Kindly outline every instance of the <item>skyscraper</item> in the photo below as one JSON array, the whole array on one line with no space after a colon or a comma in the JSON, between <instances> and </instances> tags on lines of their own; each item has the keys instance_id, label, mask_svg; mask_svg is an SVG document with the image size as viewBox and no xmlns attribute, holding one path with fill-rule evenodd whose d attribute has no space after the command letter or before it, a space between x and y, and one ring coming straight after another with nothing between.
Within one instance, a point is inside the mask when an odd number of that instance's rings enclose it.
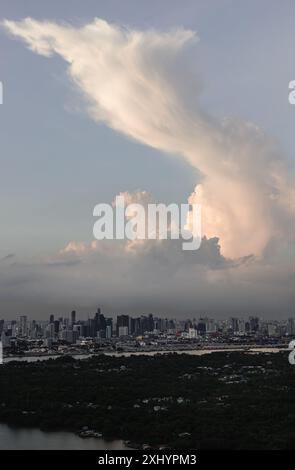
<instances>
[{"instance_id":1,"label":"skyscraper","mask_svg":"<svg viewBox=\"0 0 295 470\"><path fill-rule=\"evenodd\" d=\"M107 323L105 318L103 314L100 313L98 316L97 321L97 336L99 336L101 338L105 338L106 336L106 331Z\"/></svg>"},{"instance_id":2,"label":"skyscraper","mask_svg":"<svg viewBox=\"0 0 295 470\"><path fill-rule=\"evenodd\" d=\"M106 321L106 338L109 339L112 337L113 331L113 322L112 318L107 318Z\"/></svg>"},{"instance_id":3,"label":"skyscraper","mask_svg":"<svg viewBox=\"0 0 295 470\"><path fill-rule=\"evenodd\" d=\"M287 331L288 335L295 335L295 325L294 320L293 318L289 318L288 321L287 327Z\"/></svg>"},{"instance_id":4,"label":"skyscraper","mask_svg":"<svg viewBox=\"0 0 295 470\"><path fill-rule=\"evenodd\" d=\"M76 322L76 312L74 309L71 313L71 326L73 326Z\"/></svg>"},{"instance_id":5,"label":"skyscraper","mask_svg":"<svg viewBox=\"0 0 295 470\"><path fill-rule=\"evenodd\" d=\"M27 316L25 315L21 316L20 315L19 332L20 336L26 336L27 334Z\"/></svg>"},{"instance_id":6,"label":"skyscraper","mask_svg":"<svg viewBox=\"0 0 295 470\"><path fill-rule=\"evenodd\" d=\"M118 315L117 318L117 323L116 327L117 331L117 336L119 336L119 329L123 327L125 328L124 331L124 335L128 335L129 331L129 324L130 320L129 319L129 315ZM124 330L120 330L121 332Z\"/></svg>"},{"instance_id":7,"label":"skyscraper","mask_svg":"<svg viewBox=\"0 0 295 470\"><path fill-rule=\"evenodd\" d=\"M203 335L207 334L206 333L206 319L204 318L200 318L198 323L197 326L198 334Z\"/></svg>"},{"instance_id":8,"label":"skyscraper","mask_svg":"<svg viewBox=\"0 0 295 470\"><path fill-rule=\"evenodd\" d=\"M230 325L233 332L235 333L239 331L239 319L234 317L233 317L229 320L231 321L231 325Z\"/></svg>"},{"instance_id":9,"label":"skyscraper","mask_svg":"<svg viewBox=\"0 0 295 470\"><path fill-rule=\"evenodd\" d=\"M259 318L257 317L251 317L253 316L249 317L250 329L251 332L257 332L259 327Z\"/></svg>"}]
</instances>

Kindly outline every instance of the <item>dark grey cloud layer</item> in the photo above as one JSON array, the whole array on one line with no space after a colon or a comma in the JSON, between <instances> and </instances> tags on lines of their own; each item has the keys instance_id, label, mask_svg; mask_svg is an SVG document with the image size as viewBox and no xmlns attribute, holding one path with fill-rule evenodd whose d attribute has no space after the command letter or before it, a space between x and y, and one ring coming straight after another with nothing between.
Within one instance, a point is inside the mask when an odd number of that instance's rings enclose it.
<instances>
[{"instance_id":1,"label":"dark grey cloud layer","mask_svg":"<svg viewBox=\"0 0 295 470\"><path fill-rule=\"evenodd\" d=\"M25 313L34 318L45 318L49 313L66 314L75 307L80 314L86 316L99 304L107 314L153 312L157 314L183 318L203 314L211 315L218 318L231 314L244 315L255 314L270 318L293 315L295 270L290 258L291 248L287 246L279 251L270 250L270 254L262 260L245 259L233 262L224 259L220 254L217 239L204 240L199 251L189 254L180 250L179 241L148 242L147 246L133 254L127 253L123 245L114 241L104 241L97 250L80 256L73 252L60 254L50 259L29 263L13 261L0 268L1 317L14 317L16 313ZM280 257L280 268L277 263L277 257Z\"/></svg>"}]
</instances>

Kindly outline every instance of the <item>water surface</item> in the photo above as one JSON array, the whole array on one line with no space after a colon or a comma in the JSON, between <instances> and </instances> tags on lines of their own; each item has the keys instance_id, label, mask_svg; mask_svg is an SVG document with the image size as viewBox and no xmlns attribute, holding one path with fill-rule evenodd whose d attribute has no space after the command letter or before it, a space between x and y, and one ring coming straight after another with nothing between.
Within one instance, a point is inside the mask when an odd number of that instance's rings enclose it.
<instances>
[{"instance_id":1,"label":"water surface","mask_svg":"<svg viewBox=\"0 0 295 470\"><path fill-rule=\"evenodd\" d=\"M122 450L127 448L121 440L110 441L106 441L102 439L92 438L81 438L73 433L67 432L44 432L38 429L22 428L13 428L4 424L0 424L0 450Z\"/></svg>"}]
</instances>

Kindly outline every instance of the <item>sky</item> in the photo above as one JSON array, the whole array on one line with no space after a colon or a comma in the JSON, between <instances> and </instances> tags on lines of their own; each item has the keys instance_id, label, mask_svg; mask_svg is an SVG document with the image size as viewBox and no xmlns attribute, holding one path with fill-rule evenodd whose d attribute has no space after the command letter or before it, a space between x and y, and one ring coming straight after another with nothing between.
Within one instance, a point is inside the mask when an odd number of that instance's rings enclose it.
<instances>
[{"instance_id":1,"label":"sky","mask_svg":"<svg viewBox=\"0 0 295 470\"><path fill-rule=\"evenodd\" d=\"M294 42L293 22L295 6L293 1L164 1L42 1L32 0L27 2L1 0L0 77L4 90L4 102L0 107L1 168L0 183L1 244L0 249L0 317L11 318L23 314L42 319L53 313L63 315L75 308L81 315L86 315L100 305L105 313L149 313L186 318L199 315L218 316L255 314L268 318L283 318L294 314L294 223L295 201L293 135L295 108L288 101L288 83L295 78L295 71L291 53ZM133 200L141 200L148 193L152 201L184 203L188 200L202 204L204 240L199 252L183 253L178 242L166 241L136 245L114 242L93 242L93 207L100 202L109 203L123 191Z\"/></svg>"}]
</instances>

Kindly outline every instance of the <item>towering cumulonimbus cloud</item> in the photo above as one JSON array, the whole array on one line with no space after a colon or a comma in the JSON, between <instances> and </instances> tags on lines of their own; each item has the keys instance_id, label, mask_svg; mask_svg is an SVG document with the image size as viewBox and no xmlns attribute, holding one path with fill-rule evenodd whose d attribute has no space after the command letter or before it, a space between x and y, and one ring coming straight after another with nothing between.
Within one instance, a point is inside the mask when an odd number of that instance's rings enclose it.
<instances>
[{"instance_id":1,"label":"towering cumulonimbus cloud","mask_svg":"<svg viewBox=\"0 0 295 470\"><path fill-rule=\"evenodd\" d=\"M17 22L5 20L1 24L8 32L24 40L34 52L48 57L55 53L61 56L68 64L68 75L85 96L89 112L95 120L105 122L112 128L140 142L166 152L180 155L202 174L202 181L190 197L190 202L202 203L202 232L208 237L219 237L223 256L235 258L250 255L260 255L271 239L281 237L288 239L294 231L295 199L294 178L290 174L288 167L270 139L251 123L240 120L226 119L219 121L205 113L198 104L199 84L191 70L185 49L198 41L195 32L179 29L167 33L126 29L97 19L81 28L28 18Z\"/></svg>"}]
</instances>

